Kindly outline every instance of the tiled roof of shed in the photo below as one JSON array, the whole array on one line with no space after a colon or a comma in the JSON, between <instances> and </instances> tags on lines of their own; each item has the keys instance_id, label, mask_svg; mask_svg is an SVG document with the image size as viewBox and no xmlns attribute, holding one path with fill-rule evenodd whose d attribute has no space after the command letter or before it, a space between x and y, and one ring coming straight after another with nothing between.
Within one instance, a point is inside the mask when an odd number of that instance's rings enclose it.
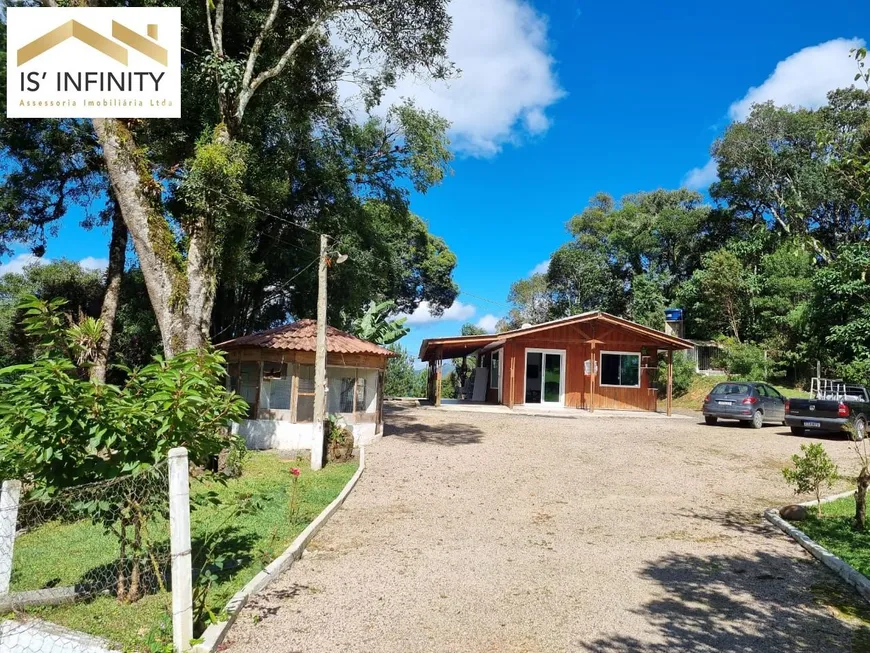
<instances>
[{"instance_id":1,"label":"tiled roof of shed","mask_svg":"<svg viewBox=\"0 0 870 653\"><path fill-rule=\"evenodd\" d=\"M253 347L282 350L307 351L316 351L316 329L317 325L315 320L306 319L261 332L244 336L218 344L217 347L224 350ZM327 325L327 349L329 353L378 355L382 356L395 356L390 350Z\"/></svg>"}]
</instances>

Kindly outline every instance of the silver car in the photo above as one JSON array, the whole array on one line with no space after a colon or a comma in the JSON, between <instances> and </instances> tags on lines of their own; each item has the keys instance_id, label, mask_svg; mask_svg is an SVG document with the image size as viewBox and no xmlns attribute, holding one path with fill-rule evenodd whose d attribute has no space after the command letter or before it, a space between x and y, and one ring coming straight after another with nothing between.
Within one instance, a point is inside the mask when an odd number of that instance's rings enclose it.
<instances>
[{"instance_id":1,"label":"silver car","mask_svg":"<svg viewBox=\"0 0 870 653\"><path fill-rule=\"evenodd\" d=\"M783 424L785 419L785 407L786 397L767 383L734 381L718 383L705 398L702 409L707 425L715 425L719 419L731 419L738 420L744 425L760 428L766 423Z\"/></svg>"}]
</instances>

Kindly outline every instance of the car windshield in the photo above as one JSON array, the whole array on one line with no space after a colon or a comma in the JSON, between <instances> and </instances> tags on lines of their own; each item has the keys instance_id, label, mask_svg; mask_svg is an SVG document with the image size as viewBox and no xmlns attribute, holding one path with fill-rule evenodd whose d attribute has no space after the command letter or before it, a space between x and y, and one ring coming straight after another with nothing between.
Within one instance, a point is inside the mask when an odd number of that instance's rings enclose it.
<instances>
[{"instance_id":1,"label":"car windshield","mask_svg":"<svg viewBox=\"0 0 870 653\"><path fill-rule=\"evenodd\" d=\"M719 383L713 390L711 394L718 395L724 394L747 395L751 393L750 386L747 384L733 383Z\"/></svg>"}]
</instances>

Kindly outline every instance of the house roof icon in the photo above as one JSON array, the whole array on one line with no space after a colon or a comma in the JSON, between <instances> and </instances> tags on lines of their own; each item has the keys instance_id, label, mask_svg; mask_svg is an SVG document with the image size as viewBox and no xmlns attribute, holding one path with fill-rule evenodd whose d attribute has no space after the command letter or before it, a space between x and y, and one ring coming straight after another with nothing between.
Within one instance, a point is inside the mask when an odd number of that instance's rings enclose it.
<instances>
[{"instance_id":1,"label":"house roof icon","mask_svg":"<svg viewBox=\"0 0 870 653\"><path fill-rule=\"evenodd\" d=\"M17 65L21 65L37 57L70 38L75 38L124 65L128 65L128 50L118 43L75 20L70 20L17 50ZM151 24L147 25L147 37L140 34L113 20L112 25L112 37L163 65L168 65L168 51L156 43L158 31L157 25Z\"/></svg>"}]
</instances>

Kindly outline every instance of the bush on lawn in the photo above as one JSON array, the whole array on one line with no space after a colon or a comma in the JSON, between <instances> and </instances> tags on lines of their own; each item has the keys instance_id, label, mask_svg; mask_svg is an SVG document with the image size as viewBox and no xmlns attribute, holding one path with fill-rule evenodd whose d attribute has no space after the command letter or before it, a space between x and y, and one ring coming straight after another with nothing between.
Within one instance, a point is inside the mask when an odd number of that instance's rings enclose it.
<instances>
[{"instance_id":1,"label":"bush on lawn","mask_svg":"<svg viewBox=\"0 0 870 653\"><path fill-rule=\"evenodd\" d=\"M830 488L839 476L837 467L820 443L815 443L801 446L802 455L796 454L792 456L793 468L786 468L782 470L785 480L794 487L795 494L804 494L812 492L816 496L817 504L817 515L821 516L822 512L821 503L821 491L823 486Z\"/></svg>"},{"instance_id":2,"label":"bush on lawn","mask_svg":"<svg viewBox=\"0 0 870 653\"><path fill-rule=\"evenodd\" d=\"M673 356L673 394L674 398L684 396L690 389L697 375L695 363L686 356L685 352L676 352ZM656 384L659 396L663 398L666 397L667 389L667 361L666 356L660 356L656 373Z\"/></svg>"},{"instance_id":3,"label":"bush on lawn","mask_svg":"<svg viewBox=\"0 0 870 653\"><path fill-rule=\"evenodd\" d=\"M731 379L751 381L767 381L771 374L771 366L765 355L765 350L757 344L745 342L739 342L732 338L724 338L719 341L723 346L721 361Z\"/></svg>"},{"instance_id":4,"label":"bush on lawn","mask_svg":"<svg viewBox=\"0 0 870 653\"><path fill-rule=\"evenodd\" d=\"M210 350L187 351L169 360L158 359L139 370L129 370L123 387L89 381L87 373L104 333L101 322L89 318L78 325L60 312L64 303L28 297L23 304L25 332L39 340L34 362L0 369L0 475L23 480L32 488L30 498L47 500L65 488L151 472L166 459L171 447L186 446L192 463L204 465L223 450L245 446L227 427L230 422L242 419L247 409L242 399L224 388L224 361L221 354ZM109 485L98 499L78 502L74 507L82 518L90 519L118 538L121 557L117 565L116 594L119 600L136 601L140 596L136 581L143 558L142 532L151 518L166 511L166 488L157 483L137 483L143 490L134 497Z\"/></svg>"}]
</instances>

